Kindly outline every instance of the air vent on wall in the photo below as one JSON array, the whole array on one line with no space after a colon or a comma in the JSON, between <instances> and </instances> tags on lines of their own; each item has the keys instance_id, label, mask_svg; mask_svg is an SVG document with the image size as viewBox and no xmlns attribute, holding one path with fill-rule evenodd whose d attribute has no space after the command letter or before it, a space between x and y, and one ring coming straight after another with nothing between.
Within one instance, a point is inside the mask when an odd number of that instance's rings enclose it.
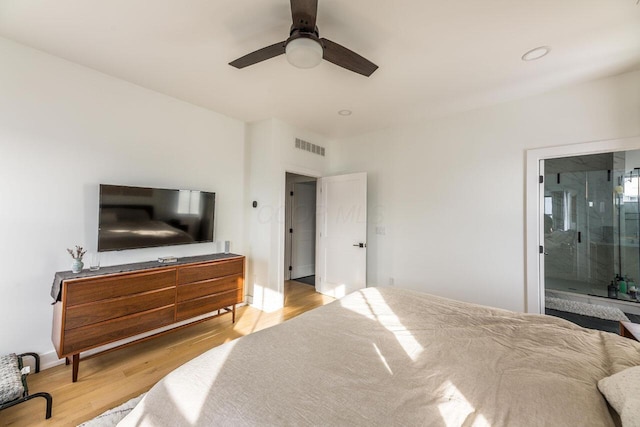
<instances>
[{"instance_id":1,"label":"air vent on wall","mask_svg":"<svg viewBox=\"0 0 640 427\"><path fill-rule=\"evenodd\" d=\"M317 155L325 156L325 147L320 146L303 140L296 137L295 142L295 148L296 148L310 152L314 154L319 154Z\"/></svg>"}]
</instances>

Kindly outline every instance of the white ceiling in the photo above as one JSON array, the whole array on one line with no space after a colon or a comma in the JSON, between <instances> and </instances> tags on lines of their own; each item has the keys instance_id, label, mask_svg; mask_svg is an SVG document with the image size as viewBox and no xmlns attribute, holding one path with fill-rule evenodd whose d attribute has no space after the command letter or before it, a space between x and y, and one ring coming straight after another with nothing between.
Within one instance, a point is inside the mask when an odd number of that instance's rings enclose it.
<instances>
[{"instance_id":1,"label":"white ceiling","mask_svg":"<svg viewBox=\"0 0 640 427\"><path fill-rule=\"evenodd\" d=\"M485 106L536 94L561 86L625 72L640 66L640 7L635 0L495 0L471 1L424 0L319 0L318 24L320 35L351 49L380 66L369 79L326 62L311 70L295 69L281 56L238 71L227 63L249 52L286 39L291 21L288 0L0 0L0 36L4 37L162 93L248 122L273 117L329 137L342 137ZM551 53L539 61L523 62L520 58L525 51L544 44L552 47ZM354 112L346 118L336 113L345 108Z\"/></svg>"}]
</instances>

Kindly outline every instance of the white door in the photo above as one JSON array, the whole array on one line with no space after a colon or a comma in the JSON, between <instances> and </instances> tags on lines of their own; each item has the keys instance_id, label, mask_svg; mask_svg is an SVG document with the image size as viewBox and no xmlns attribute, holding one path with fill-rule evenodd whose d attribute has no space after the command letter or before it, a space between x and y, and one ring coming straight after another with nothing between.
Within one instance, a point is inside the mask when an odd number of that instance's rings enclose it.
<instances>
[{"instance_id":1,"label":"white door","mask_svg":"<svg viewBox=\"0 0 640 427\"><path fill-rule=\"evenodd\" d=\"M291 248L291 279L295 279L303 277L310 276L315 274L315 246L316 224L316 181L311 182L295 183L293 193L291 223L292 237Z\"/></svg>"},{"instance_id":2,"label":"white door","mask_svg":"<svg viewBox=\"0 0 640 427\"><path fill-rule=\"evenodd\" d=\"M367 179L366 172L321 178L317 181L317 224L316 291L338 298L359 289L366 287L366 260L367 250L366 246L367 226Z\"/></svg>"}]
</instances>

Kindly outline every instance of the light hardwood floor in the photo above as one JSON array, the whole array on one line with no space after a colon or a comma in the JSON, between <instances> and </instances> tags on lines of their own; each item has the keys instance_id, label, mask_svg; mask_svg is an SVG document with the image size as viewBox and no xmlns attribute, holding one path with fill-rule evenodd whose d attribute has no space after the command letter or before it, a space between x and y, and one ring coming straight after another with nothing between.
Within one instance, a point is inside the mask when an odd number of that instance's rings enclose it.
<instances>
[{"instance_id":1,"label":"light hardwood floor","mask_svg":"<svg viewBox=\"0 0 640 427\"><path fill-rule=\"evenodd\" d=\"M209 349L242 336L280 323L307 311L332 301L332 298L316 293L313 286L291 281L285 283L285 307L275 312L266 313L245 305L237 309L236 323L232 325L230 316L222 316L149 341L81 361L78 382L71 383L71 366L60 365L28 376L29 392L47 391L53 396L53 416L48 421L44 419L45 406L44 399L37 398L0 412L0 426L75 426L96 416L101 413L145 392L167 373Z\"/></svg>"}]
</instances>

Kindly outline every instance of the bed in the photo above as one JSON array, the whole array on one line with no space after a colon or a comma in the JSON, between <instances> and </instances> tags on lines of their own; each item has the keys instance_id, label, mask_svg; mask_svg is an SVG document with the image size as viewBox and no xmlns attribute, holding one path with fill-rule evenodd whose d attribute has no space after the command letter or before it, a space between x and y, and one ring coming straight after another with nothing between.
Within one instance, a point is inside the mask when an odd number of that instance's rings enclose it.
<instances>
[{"instance_id":1,"label":"bed","mask_svg":"<svg viewBox=\"0 0 640 427\"><path fill-rule=\"evenodd\" d=\"M119 426L316 425L540 426L600 426L619 425L620 418L598 387L605 388L602 383L636 370L640 362L640 343L613 334L582 328L562 319L540 315L523 314L461 302L396 288L367 288L271 328L251 334L212 349L175 370L155 385ZM617 381L610 388L620 391L621 383Z\"/></svg>"}]
</instances>

